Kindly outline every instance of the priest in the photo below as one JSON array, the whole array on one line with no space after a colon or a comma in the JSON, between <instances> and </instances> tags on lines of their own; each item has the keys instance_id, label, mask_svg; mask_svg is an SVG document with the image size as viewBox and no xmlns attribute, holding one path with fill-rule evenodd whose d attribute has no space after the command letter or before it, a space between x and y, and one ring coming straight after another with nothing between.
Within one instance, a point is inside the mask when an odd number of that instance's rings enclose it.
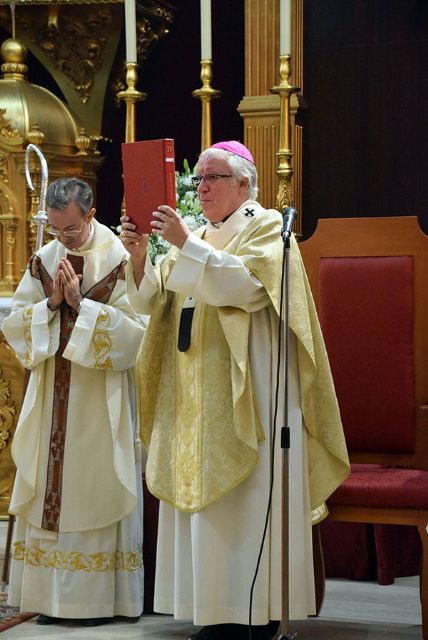
<instances>
[{"instance_id":1,"label":"priest","mask_svg":"<svg viewBox=\"0 0 428 640\"><path fill-rule=\"evenodd\" d=\"M12 455L17 469L9 513L16 515L8 603L25 611L40 612L37 623L49 625L74 618L89 627L107 622L117 615L135 618L143 611L142 496L140 449L135 407L133 367L144 329L142 318L131 308L126 294L125 267L129 256L119 239L105 226L96 221L92 190L88 184L76 178L62 178L49 185L46 198L48 223L46 230L52 240L34 254L13 299L11 314L3 322L2 331L29 374L24 401L12 445Z\"/></svg>"},{"instance_id":2,"label":"priest","mask_svg":"<svg viewBox=\"0 0 428 640\"><path fill-rule=\"evenodd\" d=\"M275 471L272 502L265 543L251 601L252 639L269 640L276 629L270 622L281 618L281 450L279 441L284 389L276 390L283 243L281 238L282 216L275 210L265 210L257 201L257 172L251 152L237 140L216 143L200 155L195 180L207 225L191 233L175 210L161 204L153 215L152 230L173 245L166 257L153 267L147 255L148 236L139 236L131 219L123 217L121 239L133 258L127 266L128 296L137 311L151 316L137 361L138 387L145 390L140 396L141 434L148 451L146 478L150 491L160 499L159 525L154 610L192 621L200 628L191 636L192 640L245 640L248 636L250 590L256 569L270 492L272 463ZM335 393L322 336L297 244L292 237L290 263L289 423L291 428L290 467L290 617L295 620L315 613L311 528L313 515L322 513L325 500L348 474L349 463ZM275 412L275 397L281 401Z\"/></svg>"}]
</instances>

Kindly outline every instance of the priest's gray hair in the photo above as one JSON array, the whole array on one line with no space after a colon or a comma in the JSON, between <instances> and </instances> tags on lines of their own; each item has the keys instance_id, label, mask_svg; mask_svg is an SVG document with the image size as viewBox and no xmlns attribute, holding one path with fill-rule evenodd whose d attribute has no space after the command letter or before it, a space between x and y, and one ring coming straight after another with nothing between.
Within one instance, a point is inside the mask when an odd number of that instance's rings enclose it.
<instances>
[{"instance_id":1,"label":"priest's gray hair","mask_svg":"<svg viewBox=\"0 0 428 640\"><path fill-rule=\"evenodd\" d=\"M258 193L258 175L255 165L243 157L220 148L209 148L199 155L199 162L202 160L206 161L211 157L217 157L226 158L232 174L239 179L244 178L248 178L248 199L256 200Z\"/></svg>"},{"instance_id":2,"label":"priest's gray hair","mask_svg":"<svg viewBox=\"0 0 428 640\"><path fill-rule=\"evenodd\" d=\"M75 202L82 212L82 216L86 215L91 209L93 205L93 191L88 183L75 177L61 178L56 180L48 186L46 197L46 206L53 209L60 210L66 209L71 202Z\"/></svg>"}]
</instances>

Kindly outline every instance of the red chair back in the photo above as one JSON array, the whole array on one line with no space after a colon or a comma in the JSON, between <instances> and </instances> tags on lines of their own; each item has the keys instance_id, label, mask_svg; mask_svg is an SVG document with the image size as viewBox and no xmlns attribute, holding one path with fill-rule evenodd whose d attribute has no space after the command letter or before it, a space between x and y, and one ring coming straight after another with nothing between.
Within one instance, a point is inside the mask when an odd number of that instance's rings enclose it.
<instances>
[{"instance_id":1,"label":"red chair back","mask_svg":"<svg viewBox=\"0 0 428 640\"><path fill-rule=\"evenodd\" d=\"M421 232L416 217L319 220L317 230L309 240L299 244L317 306L331 365L348 448L352 462L403 465L428 470L428 237Z\"/></svg>"}]
</instances>

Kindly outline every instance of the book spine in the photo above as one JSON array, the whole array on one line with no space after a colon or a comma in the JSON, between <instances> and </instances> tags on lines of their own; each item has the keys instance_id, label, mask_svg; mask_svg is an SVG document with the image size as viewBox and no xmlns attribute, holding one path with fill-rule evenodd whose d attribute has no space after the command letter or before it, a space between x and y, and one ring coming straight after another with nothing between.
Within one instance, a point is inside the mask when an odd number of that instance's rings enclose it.
<instances>
[{"instance_id":1,"label":"book spine","mask_svg":"<svg viewBox=\"0 0 428 640\"><path fill-rule=\"evenodd\" d=\"M176 208L176 187L175 164L174 141L173 139L165 139L163 142L164 162L165 184L165 203L175 210Z\"/></svg>"}]
</instances>

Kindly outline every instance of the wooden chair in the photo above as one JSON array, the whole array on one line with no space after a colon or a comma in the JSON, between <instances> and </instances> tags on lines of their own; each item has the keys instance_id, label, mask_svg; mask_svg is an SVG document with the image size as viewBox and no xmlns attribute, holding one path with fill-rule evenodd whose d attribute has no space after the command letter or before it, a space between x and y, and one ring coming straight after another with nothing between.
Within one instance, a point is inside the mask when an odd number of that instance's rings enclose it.
<instances>
[{"instance_id":1,"label":"wooden chair","mask_svg":"<svg viewBox=\"0 0 428 640\"><path fill-rule=\"evenodd\" d=\"M299 245L316 302L329 356L352 466L351 475L328 500L329 519L334 521L408 525L417 526L422 544L422 562L420 580L423 639L428 640L428 447L428 236L423 234L415 217L339 219L321 219L313 236Z\"/></svg>"}]
</instances>

